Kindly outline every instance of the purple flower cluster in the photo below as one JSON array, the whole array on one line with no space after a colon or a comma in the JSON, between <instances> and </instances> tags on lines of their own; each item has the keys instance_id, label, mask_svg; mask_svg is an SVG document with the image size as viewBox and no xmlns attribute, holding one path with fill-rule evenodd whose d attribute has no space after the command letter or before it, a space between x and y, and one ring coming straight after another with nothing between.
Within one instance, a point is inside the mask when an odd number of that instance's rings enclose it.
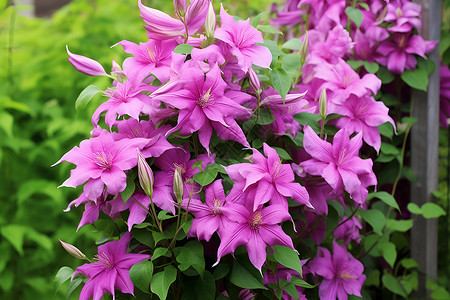
<instances>
[{"instance_id":1,"label":"purple flower cluster","mask_svg":"<svg viewBox=\"0 0 450 300\"><path fill-rule=\"evenodd\" d=\"M366 208L368 191L378 184L371 158L361 158L360 152L364 142L378 152L381 146L380 125L387 122L395 126L386 106L374 98L381 86L381 80L371 73L358 73L346 62L349 58L380 63L396 74L415 67L417 56L424 56L435 44L424 41L417 33L420 28L419 6L408 1L364 1L370 9L362 9L363 21L356 27L345 13L346 1L288 0L282 10L272 7L277 17L270 22L276 27L287 26L290 37L301 28L303 47L299 51L299 71L287 94L281 92L275 78L269 78L279 65L264 41L262 33L250 24L250 20L237 20L220 7L220 26L210 0L174 0L175 13L174 17L138 2L149 40L138 44L124 40L118 43L130 55L121 66L114 62L111 76L94 60L68 52L70 63L79 71L92 76L107 76L114 79L112 86L102 93L107 99L93 113L91 138L69 151L57 163L67 161L77 166L61 186L74 187L84 185L82 195L68 206L85 204L79 227L96 222L102 212L112 219L123 219L127 231L119 241L111 241L99 247L97 261L77 268L75 274L81 273L90 278L83 288L79 299L99 299L106 291L114 296L114 290L134 294L128 270L135 264L151 257L152 249L141 246L142 254L126 253L136 226L150 221L162 234L171 225L177 224L175 236L167 248L172 251L182 220L187 224L188 213L193 220L186 236L203 240L208 252L216 252L216 265L221 263L241 245L246 248L250 262L264 277L264 284L268 286L279 280L300 279L302 275L281 265L271 269L274 246L281 245L298 254L296 239L310 238L318 252L305 262L303 279L307 273L316 280L321 277L319 292L320 299L347 299L348 293L359 296L365 277L362 264L347 251L347 244L359 244L360 219L339 214L340 224L333 230L332 253L320 244L326 239L324 217L328 212L328 201L334 201L343 207ZM321 120L316 124L310 120L300 125L301 114L319 115ZM335 134L324 134L324 123L335 128ZM301 287L294 289L300 299L306 299ZM171 214L165 219L156 214L156 210ZM261 120L263 112L270 114L271 121ZM242 297L251 297L251 291L241 290ZM283 223L294 226L291 236ZM292 296L284 289L282 296L287 299ZM139 174L139 186L135 180L136 168ZM334 113L338 118L326 119Z\"/></svg>"}]
</instances>

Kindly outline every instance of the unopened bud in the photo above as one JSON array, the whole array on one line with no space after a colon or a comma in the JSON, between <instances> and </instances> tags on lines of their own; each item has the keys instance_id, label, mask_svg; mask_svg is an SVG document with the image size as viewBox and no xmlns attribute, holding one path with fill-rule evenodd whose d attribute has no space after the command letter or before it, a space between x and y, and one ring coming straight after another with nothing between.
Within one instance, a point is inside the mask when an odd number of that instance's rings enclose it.
<instances>
[{"instance_id":1,"label":"unopened bud","mask_svg":"<svg viewBox=\"0 0 450 300\"><path fill-rule=\"evenodd\" d=\"M261 92L261 87L259 79L255 71L251 68L250 67L248 71L250 83L251 85L258 94L262 93Z\"/></svg>"},{"instance_id":2,"label":"unopened bud","mask_svg":"<svg viewBox=\"0 0 450 300\"><path fill-rule=\"evenodd\" d=\"M84 260L88 260L88 259L85 254L80 251L79 249L72 245L59 240L64 249L71 255L76 258Z\"/></svg>"},{"instance_id":3,"label":"unopened bud","mask_svg":"<svg viewBox=\"0 0 450 300\"><path fill-rule=\"evenodd\" d=\"M181 204L182 199L183 195L183 182L181 174L178 166L175 168L173 182L173 187L174 193L179 204Z\"/></svg>"},{"instance_id":4,"label":"unopened bud","mask_svg":"<svg viewBox=\"0 0 450 300\"><path fill-rule=\"evenodd\" d=\"M301 64L301 66L303 66L306 60L307 54L308 56L309 48L309 40L308 33L306 30L304 40L301 48L299 52Z\"/></svg>"},{"instance_id":5,"label":"unopened bud","mask_svg":"<svg viewBox=\"0 0 450 300\"><path fill-rule=\"evenodd\" d=\"M326 88L323 88L319 99L319 113L321 117L322 121L323 120L326 118L327 114L327 101Z\"/></svg>"},{"instance_id":6,"label":"unopened bud","mask_svg":"<svg viewBox=\"0 0 450 300\"><path fill-rule=\"evenodd\" d=\"M183 18L186 12L187 2L187 0L174 0L174 5L175 11L177 15L179 18Z\"/></svg>"},{"instance_id":7,"label":"unopened bud","mask_svg":"<svg viewBox=\"0 0 450 300\"><path fill-rule=\"evenodd\" d=\"M117 80L117 81L121 83L125 83L126 79L126 76L121 67L115 60L112 60L112 73L116 74Z\"/></svg>"},{"instance_id":8,"label":"unopened bud","mask_svg":"<svg viewBox=\"0 0 450 300\"><path fill-rule=\"evenodd\" d=\"M146 194L150 197L152 196L153 192L154 175L150 167L143 156L142 155L140 151L138 149L138 174L139 182L142 188Z\"/></svg>"},{"instance_id":9,"label":"unopened bud","mask_svg":"<svg viewBox=\"0 0 450 300\"><path fill-rule=\"evenodd\" d=\"M101 64L94 60L81 55L74 54L70 52L67 45L66 44L66 49L69 56L68 61L73 65L75 69L82 73L92 76L108 76L105 71Z\"/></svg>"},{"instance_id":10,"label":"unopened bud","mask_svg":"<svg viewBox=\"0 0 450 300\"><path fill-rule=\"evenodd\" d=\"M212 1L210 1L209 4L208 12L207 12L205 24L205 31L206 35L208 38L212 38L214 35L214 33L216 25L216 14L214 10L214 8L212 4Z\"/></svg>"}]
</instances>

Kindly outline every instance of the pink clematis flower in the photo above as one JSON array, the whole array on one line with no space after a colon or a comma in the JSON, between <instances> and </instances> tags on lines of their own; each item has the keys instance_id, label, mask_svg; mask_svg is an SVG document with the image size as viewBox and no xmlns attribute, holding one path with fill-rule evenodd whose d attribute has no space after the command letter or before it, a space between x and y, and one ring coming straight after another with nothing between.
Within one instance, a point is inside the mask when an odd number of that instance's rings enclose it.
<instances>
[{"instance_id":1,"label":"pink clematis flower","mask_svg":"<svg viewBox=\"0 0 450 300\"><path fill-rule=\"evenodd\" d=\"M354 216L350 219L346 216L342 219L341 223L333 232L335 239L339 240L343 240L345 245L355 240L358 244L361 240L360 235L360 231L363 228L361 224L356 216Z\"/></svg>"},{"instance_id":2,"label":"pink clematis flower","mask_svg":"<svg viewBox=\"0 0 450 300\"><path fill-rule=\"evenodd\" d=\"M237 22L234 21L234 17L229 15L221 5L220 17L221 19L221 27L217 29L214 34L214 37L222 41L225 48L229 48L229 52L237 58L240 67L245 73L254 64L264 68L268 68L272 60L272 56L268 48L260 45L256 45L256 43L263 43L262 33L250 25L249 20L244 21L240 20ZM224 51L225 54L228 51Z\"/></svg>"},{"instance_id":3,"label":"pink clematis flower","mask_svg":"<svg viewBox=\"0 0 450 300\"><path fill-rule=\"evenodd\" d=\"M264 143L263 149L267 158L262 155L259 151L253 149L253 164L248 163L236 164L224 167L230 177L235 183L229 195L233 202L238 202L249 206L255 212L259 206L268 202L279 205L287 210L287 202L286 197L290 197L297 202L311 207L309 200L309 196L305 188L298 183L294 181L294 174L289 164L281 164L280 158L275 150Z\"/></svg>"},{"instance_id":4,"label":"pink clematis flower","mask_svg":"<svg viewBox=\"0 0 450 300\"><path fill-rule=\"evenodd\" d=\"M387 29L392 32L402 32L404 33L411 32L415 29L420 30L421 26L421 21L420 16L421 8L420 4L415 3L408 1L394 1L387 4L387 12L384 21L396 23Z\"/></svg>"},{"instance_id":5,"label":"pink clematis flower","mask_svg":"<svg viewBox=\"0 0 450 300\"><path fill-rule=\"evenodd\" d=\"M197 236L199 240L205 239L203 240L209 241L214 232L219 231L218 233L220 236L220 231L224 229L223 220L224 216L222 210L226 202L225 195L222 184L222 180L215 181L205 188L205 203L197 199L191 199L188 210L194 215L191 227L188 233L188 237ZM187 208L187 201L183 201L182 204L185 209Z\"/></svg>"},{"instance_id":6,"label":"pink clematis flower","mask_svg":"<svg viewBox=\"0 0 450 300\"><path fill-rule=\"evenodd\" d=\"M312 175L321 175L325 180L333 189L336 194L340 194L345 189L356 203L363 204L368 194L367 187L378 183L375 175L372 170L373 163L371 159L361 159L358 155L360 149L362 145L362 135L358 134L350 140L349 133L344 129L339 130L334 137L332 144L319 138L315 132L308 126L305 126L303 143L305 151L312 156L312 159L304 161L300 164L306 172Z\"/></svg>"},{"instance_id":7,"label":"pink clematis flower","mask_svg":"<svg viewBox=\"0 0 450 300\"><path fill-rule=\"evenodd\" d=\"M225 91L227 85L222 79L219 66L215 65L206 75L200 68L192 68L190 74L185 73L182 79L183 83L183 89L161 94L152 99L159 100L179 109L178 123L175 127L168 131L166 136L180 129L180 135L189 135L197 130L201 145L210 153L209 144L212 134L213 128L219 137L226 140L233 140L238 142L247 147L250 147L242 130L234 119L249 119L252 111L240 105L228 97L230 93Z\"/></svg>"},{"instance_id":8,"label":"pink clematis flower","mask_svg":"<svg viewBox=\"0 0 450 300\"><path fill-rule=\"evenodd\" d=\"M338 63L332 66L323 64L316 67L316 77L325 81L318 90L317 93L321 92L323 88L327 88L327 100L331 101L337 104L342 104L352 95L359 97L367 95L377 94L377 93L381 86L381 80L377 78L374 74L366 74L362 78L352 69L350 65L340 58ZM315 99L319 99L319 95L315 94Z\"/></svg>"},{"instance_id":9,"label":"pink clematis flower","mask_svg":"<svg viewBox=\"0 0 450 300\"><path fill-rule=\"evenodd\" d=\"M118 115L120 116L127 115L136 120L138 120L141 113L152 115L154 114L159 106L159 103L150 101L150 97L142 93L146 91L154 91L156 88L144 83L143 80L146 75L140 74L136 76L128 76L125 83L118 82L115 87L115 89L109 88L103 93L110 98L99 106L94 113L92 117L92 123L94 127L98 124L101 113L106 111L105 118L105 123L111 128Z\"/></svg>"},{"instance_id":10,"label":"pink clematis flower","mask_svg":"<svg viewBox=\"0 0 450 300\"><path fill-rule=\"evenodd\" d=\"M319 297L323 300L348 300L348 294L355 295L361 297L360 291L365 280L366 276L362 274L364 270L363 264L346 251L346 247L340 245L334 241L333 244L333 252L332 256L327 248L319 247L317 255L314 259L309 262L308 267L312 273L322 276L324 278L320 284L319 289Z\"/></svg>"},{"instance_id":11,"label":"pink clematis flower","mask_svg":"<svg viewBox=\"0 0 450 300\"><path fill-rule=\"evenodd\" d=\"M441 65L440 68L440 125L444 128L448 128L448 120L447 120L450 115L450 69L446 66Z\"/></svg>"},{"instance_id":12,"label":"pink clematis flower","mask_svg":"<svg viewBox=\"0 0 450 300\"><path fill-rule=\"evenodd\" d=\"M345 128L349 134L354 132L361 133L364 140L367 144L375 148L378 153L381 145L381 137L378 128L378 126L386 122L391 123L394 129L396 128L393 119L388 115L389 109L385 106L383 102L374 100L373 97L366 96L359 98L352 94L342 105L335 105L334 103L330 103L328 112L344 115L336 121L336 127L340 129Z\"/></svg>"},{"instance_id":13,"label":"pink clematis flower","mask_svg":"<svg viewBox=\"0 0 450 300\"><path fill-rule=\"evenodd\" d=\"M129 276L129 271L132 266L146 259L150 258L150 255L144 254L127 253L127 249L131 238L131 234L126 232L119 241L111 241L98 247L97 262L84 264L76 269L71 278L80 273L90 278L82 289L79 300L90 300L93 296L93 300L100 300L105 292L110 293L115 299L115 289L119 290L123 293L134 294L134 286Z\"/></svg>"},{"instance_id":14,"label":"pink clematis flower","mask_svg":"<svg viewBox=\"0 0 450 300\"><path fill-rule=\"evenodd\" d=\"M140 141L132 142L126 140L114 141L111 134L105 130L101 130L98 136L81 142L79 147L76 146L63 156L55 165L63 161L68 161L78 166L71 171L71 176L60 186L72 187L76 187L87 181L84 191L90 200L95 200L102 194L105 184L107 193L112 195L116 195L124 190L126 186L126 175L124 171L128 170L137 165L137 147L141 143Z\"/></svg>"},{"instance_id":15,"label":"pink clematis flower","mask_svg":"<svg viewBox=\"0 0 450 300\"><path fill-rule=\"evenodd\" d=\"M223 256L234 251L239 245L245 245L248 252L249 259L255 267L260 271L266 259L266 246L281 245L294 249L291 238L283 232L282 227L277 224L292 219L287 210L282 205L272 205L252 211L241 205L236 203L229 202L227 206L222 208L222 211L225 216L223 229L220 236L221 240L217 255L218 259L215 265L217 265Z\"/></svg>"},{"instance_id":16,"label":"pink clematis flower","mask_svg":"<svg viewBox=\"0 0 450 300\"><path fill-rule=\"evenodd\" d=\"M128 41L124 40L118 43L123 46L125 52L135 55L132 57L127 58L124 62L124 69L130 69L139 70L139 73L143 73L144 77L152 74L158 78L160 82L164 83L170 78L170 67L172 59L172 54L173 50L177 45L176 41L172 40L160 41L162 40L152 40L138 45Z\"/></svg>"}]
</instances>

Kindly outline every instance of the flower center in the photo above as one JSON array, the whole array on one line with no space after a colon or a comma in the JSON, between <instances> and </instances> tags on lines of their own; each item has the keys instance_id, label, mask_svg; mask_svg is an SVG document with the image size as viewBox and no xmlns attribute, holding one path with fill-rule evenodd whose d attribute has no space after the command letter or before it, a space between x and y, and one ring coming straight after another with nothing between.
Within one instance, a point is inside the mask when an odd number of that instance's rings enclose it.
<instances>
[{"instance_id":1,"label":"flower center","mask_svg":"<svg viewBox=\"0 0 450 300\"><path fill-rule=\"evenodd\" d=\"M149 62L155 62L156 60L156 56L154 52L155 51L150 50L152 49L147 48L148 54Z\"/></svg>"},{"instance_id":2,"label":"flower center","mask_svg":"<svg viewBox=\"0 0 450 300\"><path fill-rule=\"evenodd\" d=\"M197 100L197 104L202 108L204 108L208 106L213 103L214 98L213 97L211 94L211 88L209 88L208 91L207 91Z\"/></svg>"},{"instance_id":3,"label":"flower center","mask_svg":"<svg viewBox=\"0 0 450 300\"><path fill-rule=\"evenodd\" d=\"M344 280L347 279L356 279L357 277L352 275L345 271L341 272L338 275L339 278Z\"/></svg>"},{"instance_id":4,"label":"flower center","mask_svg":"<svg viewBox=\"0 0 450 300\"><path fill-rule=\"evenodd\" d=\"M395 12L398 19L399 18L403 16L403 13L400 7L398 7Z\"/></svg>"},{"instance_id":5,"label":"flower center","mask_svg":"<svg viewBox=\"0 0 450 300\"><path fill-rule=\"evenodd\" d=\"M110 160L110 159L109 155L103 152L98 152L94 153L94 162L103 170L110 170L111 166L112 168L112 163Z\"/></svg>"},{"instance_id":6,"label":"flower center","mask_svg":"<svg viewBox=\"0 0 450 300\"><path fill-rule=\"evenodd\" d=\"M181 176L182 174L182 176L186 173L186 169L185 164L180 164L174 163L175 168L177 169Z\"/></svg>"},{"instance_id":7,"label":"flower center","mask_svg":"<svg viewBox=\"0 0 450 300\"><path fill-rule=\"evenodd\" d=\"M254 212L251 217L249 223L250 228L254 230L259 230L260 225L263 223L263 222L260 210L256 212Z\"/></svg>"},{"instance_id":8,"label":"flower center","mask_svg":"<svg viewBox=\"0 0 450 300\"><path fill-rule=\"evenodd\" d=\"M223 205L223 202L222 201L218 199L214 199L214 206L212 212L214 216L221 215L222 215L221 209Z\"/></svg>"},{"instance_id":9,"label":"flower center","mask_svg":"<svg viewBox=\"0 0 450 300\"><path fill-rule=\"evenodd\" d=\"M348 149L343 149L339 154L338 161L337 159L337 164L339 167L342 163L345 157L347 150Z\"/></svg>"},{"instance_id":10,"label":"flower center","mask_svg":"<svg viewBox=\"0 0 450 300\"><path fill-rule=\"evenodd\" d=\"M108 269L112 269L113 268L115 264L112 260L105 252L101 252L101 253L95 256L98 260L100 262L105 265Z\"/></svg>"}]
</instances>

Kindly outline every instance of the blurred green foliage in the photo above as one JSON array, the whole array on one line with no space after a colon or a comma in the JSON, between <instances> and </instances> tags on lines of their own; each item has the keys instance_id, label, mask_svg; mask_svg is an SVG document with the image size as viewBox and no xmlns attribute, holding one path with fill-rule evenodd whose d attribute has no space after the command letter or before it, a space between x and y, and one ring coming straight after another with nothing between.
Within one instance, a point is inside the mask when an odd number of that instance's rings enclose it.
<instances>
[{"instance_id":1,"label":"blurred green foliage","mask_svg":"<svg viewBox=\"0 0 450 300\"><path fill-rule=\"evenodd\" d=\"M82 263L68 255L59 244L58 239L76 245L87 254L97 253L94 243L101 235L88 225L76 232L83 209L74 209L69 213L63 213L69 202L79 196L80 190L56 188L68 177L72 165L66 163L56 169L50 167L67 151L87 136L91 129L90 116L102 97L97 95L93 104L85 111L76 114L74 107L75 99L86 86L93 84L104 89L111 83L107 78L93 78L77 72L68 62L65 46L69 46L71 52L89 57L98 61L109 71L113 58L120 64L126 56L121 46L109 48L124 39L136 42L147 40L136 0L111 1L107 0L76 0L61 9L49 19L28 18L19 14L23 7L8 5L14 1L0 0L0 212L0 299L65 299L68 282L56 290L54 280L57 271L63 264L75 268ZM256 15L264 8L269 14L271 0L250 0L236 1L226 0L222 2L230 13L236 13L245 18ZM171 13L172 1L148 1L143 4ZM215 9L219 12L220 2L215 1ZM71 298L77 298L74 292Z\"/></svg>"}]
</instances>

